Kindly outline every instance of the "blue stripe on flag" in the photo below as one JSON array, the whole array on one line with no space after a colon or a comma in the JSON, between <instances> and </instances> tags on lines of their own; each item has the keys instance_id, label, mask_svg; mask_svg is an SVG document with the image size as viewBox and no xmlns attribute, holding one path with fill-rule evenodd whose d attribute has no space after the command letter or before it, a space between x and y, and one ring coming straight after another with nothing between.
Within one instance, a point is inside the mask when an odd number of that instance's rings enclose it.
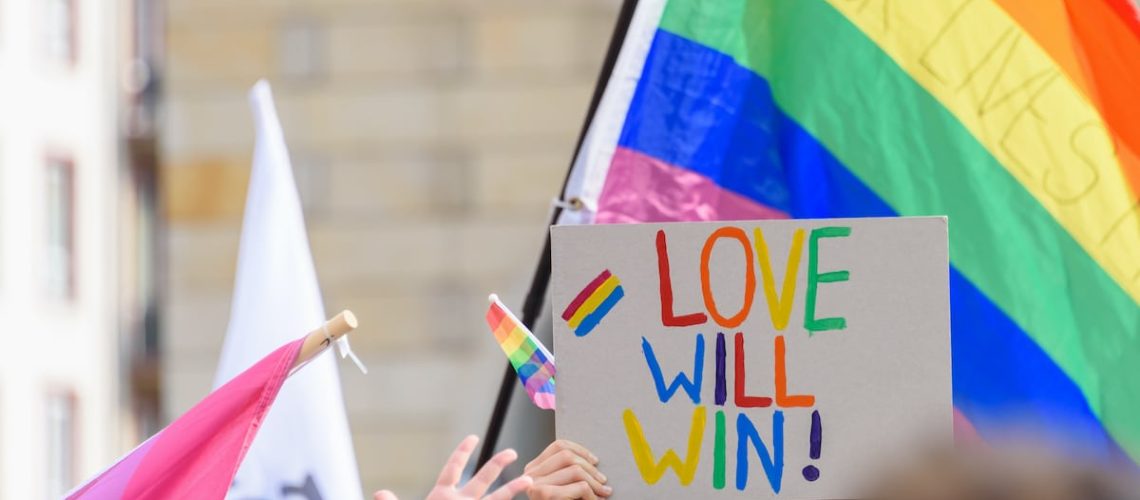
<instances>
[{"instance_id":1,"label":"blue stripe on flag","mask_svg":"<svg viewBox=\"0 0 1140 500\"><path fill-rule=\"evenodd\" d=\"M614 306L620 300L624 297L624 290L619 284L604 301L593 312L586 316L575 330L575 335L580 337L586 335L592 331L601 320Z\"/></svg>"},{"instance_id":2,"label":"blue stripe on flag","mask_svg":"<svg viewBox=\"0 0 1140 500\"><path fill-rule=\"evenodd\" d=\"M729 58L709 50L702 51L684 50L694 43L659 30L647 56L645 71L631 102L627 120L618 144L702 174L719 185L781 211L788 211L789 193L782 164L776 160L778 144L771 133L775 111L770 100L756 99L759 89L749 88L757 83L750 72L744 71Z\"/></svg>"}]
</instances>

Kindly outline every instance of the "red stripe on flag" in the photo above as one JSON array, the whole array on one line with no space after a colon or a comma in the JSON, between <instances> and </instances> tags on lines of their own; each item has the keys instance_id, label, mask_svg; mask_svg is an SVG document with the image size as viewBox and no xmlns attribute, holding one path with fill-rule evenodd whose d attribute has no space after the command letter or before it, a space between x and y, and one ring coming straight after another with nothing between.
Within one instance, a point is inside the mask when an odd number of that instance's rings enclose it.
<instances>
[{"instance_id":1,"label":"red stripe on flag","mask_svg":"<svg viewBox=\"0 0 1140 500\"><path fill-rule=\"evenodd\" d=\"M1108 3L1121 19L1137 37L1140 38L1140 5L1135 5L1129 0L1108 0Z\"/></svg>"},{"instance_id":2,"label":"red stripe on flag","mask_svg":"<svg viewBox=\"0 0 1140 500\"><path fill-rule=\"evenodd\" d=\"M486 320L489 327L493 330L498 328L502 321L507 316L504 310L496 303L492 303L490 306L486 315Z\"/></svg>"},{"instance_id":3,"label":"red stripe on flag","mask_svg":"<svg viewBox=\"0 0 1140 500\"><path fill-rule=\"evenodd\" d=\"M601 284L605 282L611 275L610 271L607 269L600 274L585 287L566 308L562 314L562 319L568 322L577 310Z\"/></svg>"}]
</instances>

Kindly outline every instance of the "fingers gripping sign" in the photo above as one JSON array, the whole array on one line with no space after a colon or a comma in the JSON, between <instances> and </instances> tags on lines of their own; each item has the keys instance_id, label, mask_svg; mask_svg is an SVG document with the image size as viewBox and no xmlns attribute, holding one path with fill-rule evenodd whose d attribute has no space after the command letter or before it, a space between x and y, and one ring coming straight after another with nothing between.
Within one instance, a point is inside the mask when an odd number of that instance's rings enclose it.
<instances>
[{"instance_id":1,"label":"fingers gripping sign","mask_svg":"<svg viewBox=\"0 0 1140 500\"><path fill-rule=\"evenodd\" d=\"M566 440L557 440L549 446L537 457L525 466L524 473L533 478L533 485L526 491L531 499L549 500L556 499L593 499L609 497L613 493L612 488L606 485L607 477L597 469L599 459L582 445Z\"/></svg>"},{"instance_id":2,"label":"fingers gripping sign","mask_svg":"<svg viewBox=\"0 0 1140 500\"><path fill-rule=\"evenodd\" d=\"M466 485L460 487L459 483L469 459L479 440L477 436L471 435L462 441L449 458L442 470L435 485L427 496L427 500L467 500L471 499L508 500L525 491L534 483L530 476L525 475L512 480L488 495L485 495L489 487L494 483L505 468L517 459L517 453L509 449L500 452L481 468ZM386 489L374 494L374 500L397 500L396 495Z\"/></svg>"}]
</instances>

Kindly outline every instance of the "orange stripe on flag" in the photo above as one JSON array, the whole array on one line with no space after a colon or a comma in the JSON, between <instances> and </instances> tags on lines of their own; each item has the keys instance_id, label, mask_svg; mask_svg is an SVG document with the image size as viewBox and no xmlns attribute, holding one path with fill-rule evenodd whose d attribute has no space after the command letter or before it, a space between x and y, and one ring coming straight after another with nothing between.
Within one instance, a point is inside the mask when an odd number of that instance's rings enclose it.
<instances>
[{"instance_id":1,"label":"orange stripe on flag","mask_svg":"<svg viewBox=\"0 0 1140 500\"><path fill-rule=\"evenodd\" d=\"M1107 124L1115 144L1120 165L1135 197L1140 190L1140 116L1134 113L1140 81L1140 37L1135 30L1136 23L1129 24L1105 2L1118 2L1122 0L1040 0L1033 2L1018 0L996 0L999 6L1017 21L1049 55L1097 109Z\"/></svg>"},{"instance_id":2,"label":"orange stripe on flag","mask_svg":"<svg viewBox=\"0 0 1140 500\"><path fill-rule=\"evenodd\" d=\"M494 337L501 343L504 341L517 326L513 320L508 316L504 316L493 330Z\"/></svg>"},{"instance_id":3,"label":"orange stripe on flag","mask_svg":"<svg viewBox=\"0 0 1140 500\"><path fill-rule=\"evenodd\" d=\"M1112 130L1119 149L1126 149L1134 153L1140 151L1140 116L1135 113L1140 83L1140 38L1109 5L1101 1L1067 0L1066 4L1074 32L1083 52L1086 68L1091 75L1102 104L1102 114ZM1140 193L1140 165L1123 165L1134 193Z\"/></svg>"}]
</instances>

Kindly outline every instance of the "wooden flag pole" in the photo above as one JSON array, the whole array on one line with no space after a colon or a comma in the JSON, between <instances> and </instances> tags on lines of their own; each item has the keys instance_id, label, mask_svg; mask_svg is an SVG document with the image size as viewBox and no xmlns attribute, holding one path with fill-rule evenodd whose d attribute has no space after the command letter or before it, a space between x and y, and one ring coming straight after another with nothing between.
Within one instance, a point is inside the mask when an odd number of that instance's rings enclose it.
<instances>
[{"instance_id":1,"label":"wooden flag pole","mask_svg":"<svg viewBox=\"0 0 1140 500\"><path fill-rule=\"evenodd\" d=\"M292 369L294 371L314 358L338 339L355 329L359 325L355 316L350 310L344 310L337 315L325 322L323 326L312 331L306 337Z\"/></svg>"}]
</instances>

